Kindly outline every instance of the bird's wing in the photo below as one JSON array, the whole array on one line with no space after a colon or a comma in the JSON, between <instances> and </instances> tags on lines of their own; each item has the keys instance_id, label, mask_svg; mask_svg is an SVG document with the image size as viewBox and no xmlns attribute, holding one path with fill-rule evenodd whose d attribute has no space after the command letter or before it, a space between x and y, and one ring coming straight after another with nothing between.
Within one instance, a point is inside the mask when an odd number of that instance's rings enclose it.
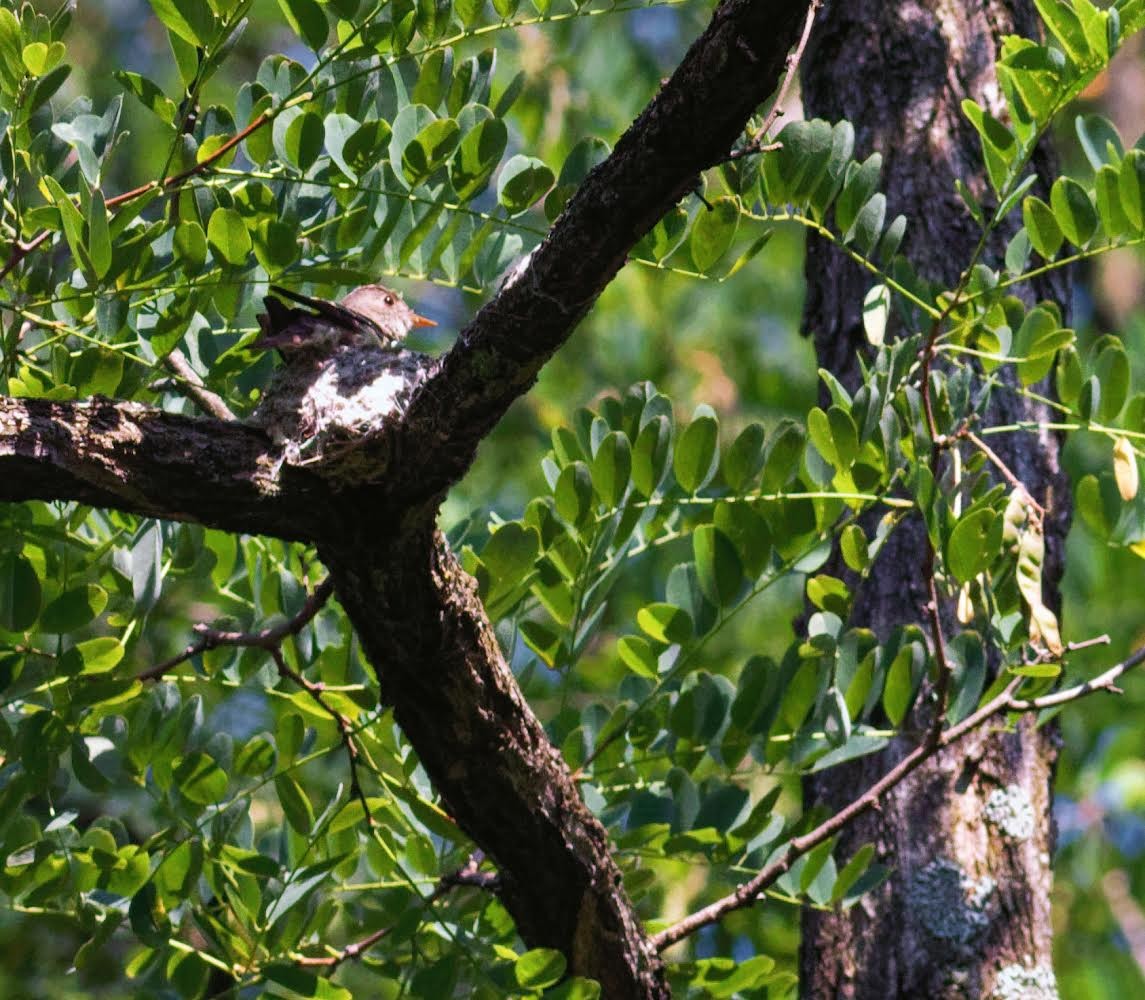
<instances>
[{"instance_id":1,"label":"bird's wing","mask_svg":"<svg viewBox=\"0 0 1145 1000\"><path fill-rule=\"evenodd\" d=\"M383 344L392 339L372 320L352 310L328 301L311 297L280 286L271 285L270 290L275 294L308 307L316 313L334 324L343 328L378 338ZM267 298L268 307L271 300Z\"/></svg>"}]
</instances>

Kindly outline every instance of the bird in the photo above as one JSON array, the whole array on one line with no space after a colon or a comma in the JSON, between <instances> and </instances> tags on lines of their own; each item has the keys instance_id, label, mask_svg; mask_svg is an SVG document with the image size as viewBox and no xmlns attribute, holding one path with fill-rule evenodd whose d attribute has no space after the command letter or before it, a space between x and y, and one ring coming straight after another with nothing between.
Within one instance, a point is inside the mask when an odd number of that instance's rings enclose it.
<instances>
[{"instance_id":1,"label":"bird","mask_svg":"<svg viewBox=\"0 0 1145 1000\"><path fill-rule=\"evenodd\" d=\"M257 349L278 349L286 358L295 355L326 355L343 346L391 348L401 342L414 328L437 326L435 322L416 313L399 294L380 284L361 285L349 292L337 303L315 298L273 284L270 289L279 299L268 296L264 300L267 312L258 316L261 335L251 346ZM287 305L280 299L286 299L306 308Z\"/></svg>"}]
</instances>

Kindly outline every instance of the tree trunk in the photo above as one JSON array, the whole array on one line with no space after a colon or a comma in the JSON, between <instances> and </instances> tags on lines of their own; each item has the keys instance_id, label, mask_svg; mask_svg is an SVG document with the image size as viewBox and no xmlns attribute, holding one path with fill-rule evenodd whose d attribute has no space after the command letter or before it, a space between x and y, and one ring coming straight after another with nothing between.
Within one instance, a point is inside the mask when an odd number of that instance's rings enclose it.
<instances>
[{"instance_id":1,"label":"tree trunk","mask_svg":"<svg viewBox=\"0 0 1145 1000\"><path fill-rule=\"evenodd\" d=\"M1050 863L1053 835L1050 786L1056 753L1053 729L1038 729L1026 718L1013 734L980 731L930 761L842 835L838 855L844 860L863 843L872 843L893 873L887 882L848 911L804 911L801 957L803 996L835 998L1057 996L1051 964ZM949 4L936 0L855 0L827 5L802 66L806 117L847 118L855 125L857 156L881 151L889 218L902 212L909 220L904 250L921 276L954 286L981 234L954 191L957 176L990 206L977 135L959 110L962 99L972 98L1006 120L993 67L1002 35L1037 31L1030 2ZM853 387L865 342L860 318L863 296L875 280L826 244L813 239L807 257L806 331L814 335L819 363ZM885 546L871 576L856 593L854 621L884 637L896 624L922 623L929 594L923 555L927 545L920 520L902 525ZM998 452L1046 509L1046 603L1055 608L1069 498L1059 467L1059 442L1050 434L1014 436ZM807 780L804 798L837 809L908 753L927 726L927 698L903 735L884 751ZM1045 416L1014 393L994 393L989 424ZM1060 273L1025 291L1030 301L1049 298L1068 308L1068 280ZM1013 228L1004 227L983 261L996 267ZM1053 159L1043 149L1033 164L1042 177L1053 177ZM948 638L957 626L949 613L943 613Z\"/></svg>"}]
</instances>

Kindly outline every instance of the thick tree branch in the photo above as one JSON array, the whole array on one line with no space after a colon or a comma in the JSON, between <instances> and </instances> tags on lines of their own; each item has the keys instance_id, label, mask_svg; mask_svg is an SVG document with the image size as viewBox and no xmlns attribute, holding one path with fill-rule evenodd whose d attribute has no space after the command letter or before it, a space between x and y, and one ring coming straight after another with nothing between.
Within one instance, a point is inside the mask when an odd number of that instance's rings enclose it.
<instances>
[{"instance_id":1,"label":"thick tree branch","mask_svg":"<svg viewBox=\"0 0 1145 1000\"><path fill-rule=\"evenodd\" d=\"M409 437L431 447L436 460L428 470L418 449L403 449L418 486L435 495L463 476L481 441L514 401L531 386L542 366L562 344L623 264L636 242L697 183L702 170L725 159L751 114L775 87L808 9L808 0L725 0L669 80L619 141L611 155L588 176L540 246L471 323L412 401L405 428Z\"/></svg>"},{"instance_id":2,"label":"thick tree branch","mask_svg":"<svg viewBox=\"0 0 1145 1000\"><path fill-rule=\"evenodd\" d=\"M275 460L270 442L261 429L243 424L174 415L139 404L99 398L76 403L0 397L0 500L69 500L166 519L192 521L232 531L265 534L292 539L312 538L321 522L321 503L329 488L320 478L288 469L279 483L272 473Z\"/></svg>"}]
</instances>

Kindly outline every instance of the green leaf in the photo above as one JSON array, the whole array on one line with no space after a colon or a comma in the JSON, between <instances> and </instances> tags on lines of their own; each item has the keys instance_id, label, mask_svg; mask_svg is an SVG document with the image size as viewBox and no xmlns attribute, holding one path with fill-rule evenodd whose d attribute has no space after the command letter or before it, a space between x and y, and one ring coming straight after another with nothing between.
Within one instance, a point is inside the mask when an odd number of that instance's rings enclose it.
<instances>
[{"instance_id":1,"label":"green leaf","mask_svg":"<svg viewBox=\"0 0 1145 1000\"><path fill-rule=\"evenodd\" d=\"M961 105L963 112L979 133L988 177L995 194L1000 197L1007 183L1012 165L1019 151L1016 138L1009 128L973 100L965 99Z\"/></svg>"},{"instance_id":2,"label":"green leaf","mask_svg":"<svg viewBox=\"0 0 1145 1000\"><path fill-rule=\"evenodd\" d=\"M1071 59L1079 65L1086 63L1093 54L1080 20L1071 5L1060 0L1035 0L1035 4L1047 27Z\"/></svg>"},{"instance_id":3,"label":"green leaf","mask_svg":"<svg viewBox=\"0 0 1145 1000\"><path fill-rule=\"evenodd\" d=\"M870 561L868 544L866 536L862 528L856 524L850 524L844 530L840 538L840 551L847 566L856 572L863 572L868 566Z\"/></svg>"},{"instance_id":4,"label":"green leaf","mask_svg":"<svg viewBox=\"0 0 1145 1000\"><path fill-rule=\"evenodd\" d=\"M10 552L0 557L0 628L12 632L25 632L36 622L41 607L41 585L35 570L29 560L20 554Z\"/></svg>"},{"instance_id":5,"label":"green leaf","mask_svg":"<svg viewBox=\"0 0 1145 1000\"><path fill-rule=\"evenodd\" d=\"M522 579L530 573L541 548L541 539L536 529L517 522L508 522L497 528L481 552L481 560L489 572L494 582L496 590L501 590Z\"/></svg>"},{"instance_id":6,"label":"green leaf","mask_svg":"<svg viewBox=\"0 0 1145 1000\"><path fill-rule=\"evenodd\" d=\"M168 98L159 86L149 79L137 73L117 69L113 74L114 78L149 110L167 124L173 124L177 113L175 102Z\"/></svg>"},{"instance_id":7,"label":"green leaf","mask_svg":"<svg viewBox=\"0 0 1145 1000\"><path fill-rule=\"evenodd\" d=\"M838 230L844 233L850 232L861 209L866 205L876 189L881 169L881 154L873 153L860 165L853 162L849 164L846 171L844 184L835 206L835 220Z\"/></svg>"},{"instance_id":8,"label":"green leaf","mask_svg":"<svg viewBox=\"0 0 1145 1000\"><path fill-rule=\"evenodd\" d=\"M863 306L863 325L867 340L873 347L880 347L885 340L886 327L890 312L890 292L885 284L876 284L865 294Z\"/></svg>"},{"instance_id":9,"label":"green leaf","mask_svg":"<svg viewBox=\"0 0 1145 1000\"><path fill-rule=\"evenodd\" d=\"M805 445L805 432L801 426L789 419L783 419L770 438L762 476L762 486L765 492L774 492L782 490L795 474L799 466Z\"/></svg>"},{"instance_id":10,"label":"green leaf","mask_svg":"<svg viewBox=\"0 0 1145 1000\"><path fill-rule=\"evenodd\" d=\"M750 504L722 501L716 505L713 521L715 527L732 541L747 576L751 579L758 577L768 565L772 546L771 534L766 521Z\"/></svg>"},{"instance_id":11,"label":"green leaf","mask_svg":"<svg viewBox=\"0 0 1145 1000\"><path fill-rule=\"evenodd\" d=\"M314 811L309 799L296 779L289 772L281 771L274 778L275 788L287 822L296 832L303 836L308 836L314 824Z\"/></svg>"},{"instance_id":12,"label":"green leaf","mask_svg":"<svg viewBox=\"0 0 1145 1000\"><path fill-rule=\"evenodd\" d=\"M503 167L498 179L497 192L498 200L511 216L523 213L549 190L554 180L553 171L539 159L518 154L511 158Z\"/></svg>"},{"instance_id":13,"label":"green leaf","mask_svg":"<svg viewBox=\"0 0 1145 1000\"><path fill-rule=\"evenodd\" d=\"M88 624L102 613L107 604L108 598L107 591L95 584L88 584L75 587L61 594L48 604L40 616L38 627L40 631L61 634L73 632Z\"/></svg>"},{"instance_id":14,"label":"green leaf","mask_svg":"<svg viewBox=\"0 0 1145 1000\"><path fill-rule=\"evenodd\" d=\"M733 492L739 493L746 489L763 468L765 433L762 424L752 423L744 428L730 447L724 451L721 463L721 471L724 481Z\"/></svg>"},{"instance_id":15,"label":"green leaf","mask_svg":"<svg viewBox=\"0 0 1145 1000\"><path fill-rule=\"evenodd\" d=\"M673 464L674 473L682 489L689 494L694 494L709 482L718 467L718 421L714 414L708 415L704 414L696 417L683 431L676 446Z\"/></svg>"},{"instance_id":16,"label":"green leaf","mask_svg":"<svg viewBox=\"0 0 1145 1000\"><path fill-rule=\"evenodd\" d=\"M697 271L704 273L708 271L724 257L734 240L739 220L739 211L736 199L726 196L715 200L710 210L705 207L700 209L693 224L690 239L690 252Z\"/></svg>"},{"instance_id":17,"label":"green leaf","mask_svg":"<svg viewBox=\"0 0 1145 1000\"><path fill-rule=\"evenodd\" d=\"M1145 157L1145 152L1133 148L1125 156L1121 164L1118 177L1122 209L1134 230L1139 233L1145 226Z\"/></svg>"},{"instance_id":18,"label":"green leaf","mask_svg":"<svg viewBox=\"0 0 1145 1000\"><path fill-rule=\"evenodd\" d=\"M194 275L200 273L205 265L207 252L207 238L200 224L193 220L182 220L176 228L173 241L174 256L188 274Z\"/></svg>"},{"instance_id":19,"label":"green leaf","mask_svg":"<svg viewBox=\"0 0 1145 1000\"><path fill-rule=\"evenodd\" d=\"M1094 347L1104 347L1098 351L1094 367L1094 373L1100 385L1101 391L1096 416L1101 422L1108 423L1114 421L1123 408L1128 395L1131 375L1127 355L1120 343L1114 339L1110 338Z\"/></svg>"},{"instance_id":20,"label":"green leaf","mask_svg":"<svg viewBox=\"0 0 1145 1000\"><path fill-rule=\"evenodd\" d=\"M221 802L225 795L228 782L227 776L207 753L200 751L194 751L181 759L173 772L175 784L182 796L194 803L206 806Z\"/></svg>"},{"instance_id":21,"label":"green leaf","mask_svg":"<svg viewBox=\"0 0 1145 1000\"><path fill-rule=\"evenodd\" d=\"M442 118L429 123L403 148L401 159L401 172L412 188L425 183L436 170L443 165L457 147L460 134L458 123L453 118Z\"/></svg>"},{"instance_id":22,"label":"green leaf","mask_svg":"<svg viewBox=\"0 0 1145 1000\"><path fill-rule=\"evenodd\" d=\"M97 279L102 279L110 268L112 260L112 247L107 212L103 196L99 189L94 189L91 194L88 217L87 236L87 245L93 271Z\"/></svg>"},{"instance_id":23,"label":"green leaf","mask_svg":"<svg viewBox=\"0 0 1145 1000\"><path fill-rule=\"evenodd\" d=\"M859 251L867 256L871 255L880 238L885 218L886 206L886 196L878 191L863 206L851 227L843 235L843 244L854 242Z\"/></svg>"},{"instance_id":24,"label":"green leaf","mask_svg":"<svg viewBox=\"0 0 1145 1000\"><path fill-rule=\"evenodd\" d=\"M567 963L562 953L554 949L542 948L535 948L518 957L514 967L514 974L519 986L526 988L538 989L557 983L564 975Z\"/></svg>"},{"instance_id":25,"label":"green leaf","mask_svg":"<svg viewBox=\"0 0 1145 1000\"><path fill-rule=\"evenodd\" d=\"M459 198L464 201L474 198L485 189L507 146L508 132L504 122L498 118L489 118L481 122L467 133L461 141L450 165L451 182Z\"/></svg>"},{"instance_id":26,"label":"green leaf","mask_svg":"<svg viewBox=\"0 0 1145 1000\"><path fill-rule=\"evenodd\" d=\"M1047 261L1052 260L1060 248L1063 240L1063 235L1054 214L1049 205L1035 196L1028 196L1023 202L1023 223L1035 250Z\"/></svg>"},{"instance_id":27,"label":"green leaf","mask_svg":"<svg viewBox=\"0 0 1145 1000\"><path fill-rule=\"evenodd\" d=\"M913 699L914 683L912 664L915 654L915 648L912 643L899 649L889 668L883 694L883 706L892 725L897 726L901 724Z\"/></svg>"},{"instance_id":28,"label":"green leaf","mask_svg":"<svg viewBox=\"0 0 1145 1000\"><path fill-rule=\"evenodd\" d=\"M353 1000L353 993L349 990L333 983L325 977L321 977L297 966L283 963L267 965L262 970L267 980L284 989L286 993L276 990L274 995L283 995L306 998L310 1000ZM276 916L286 911L284 907L276 906L274 911Z\"/></svg>"},{"instance_id":29,"label":"green leaf","mask_svg":"<svg viewBox=\"0 0 1145 1000\"><path fill-rule=\"evenodd\" d=\"M1083 151L1094 171L1099 171L1103 166L1111 164L1116 165L1124 155L1124 149L1119 135L1114 125L1104 116L1094 113L1079 115L1075 119L1075 128Z\"/></svg>"},{"instance_id":30,"label":"green leaf","mask_svg":"<svg viewBox=\"0 0 1145 1000\"><path fill-rule=\"evenodd\" d=\"M558 514L570 524L577 525L584 523L591 514L593 507L593 488L590 470L584 462L577 461L563 469L558 479L554 494Z\"/></svg>"},{"instance_id":31,"label":"green leaf","mask_svg":"<svg viewBox=\"0 0 1145 1000\"><path fill-rule=\"evenodd\" d=\"M634 256L659 262L663 261L679 247L687 231L688 225L688 214L682 207L676 206L663 216L646 236L641 241L634 250Z\"/></svg>"},{"instance_id":32,"label":"green leaf","mask_svg":"<svg viewBox=\"0 0 1145 1000\"><path fill-rule=\"evenodd\" d=\"M1079 183L1068 177L1060 177L1054 184L1051 191L1051 207L1058 225L1066 239L1079 249L1084 247L1092 237L1097 227L1097 214L1087 192Z\"/></svg>"},{"instance_id":33,"label":"green leaf","mask_svg":"<svg viewBox=\"0 0 1145 1000\"><path fill-rule=\"evenodd\" d=\"M124 658L124 645L114 636L101 636L95 639L87 639L73 646L61 656L61 671L70 676L81 674L105 674Z\"/></svg>"},{"instance_id":34,"label":"green leaf","mask_svg":"<svg viewBox=\"0 0 1145 1000\"><path fill-rule=\"evenodd\" d=\"M992 509L979 509L970 512L957 521L951 533L946 549L947 564L953 576L961 583L967 583L986 570L998 554L1001 538L1001 520Z\"/></svg>"},{"instance_id":35,"label":"green leaf","mask_svg":"<svg viewBox=\"0 0 1145 1000\"><path fill-rule=\"evenodd\" d=\"M1098 214L1103 228L1108 238L1115 239L1131 231L1130 223L1122 205L1118 169L1108 164L1098 168L1094 181L1095 198Z\"/></svg>"},{"instance_id":36,"label":"green leaf","mask_svg":"<svg viewBox=\"0 0 1145 1000\"><path fill-rule=\"evenodd\" d=\"M329 29L325 14L316 0L278 0L278 4L292 30L314 51L318 51L325 42Z\"/></svg>"},{"instance_id":37,"label":"green leaf","mask_svg":"<svg viewBox=\"0 0 1145 1000\"><path fill-rule=\"evenodd\" d=\"M785 199L800 205L804 204L818 186L828 168L835 136L831 124L820 119L808 121L795 121L785 126L776 139L782 145L775 155L775 168L781 180L780 186L785 194Z\"/></svg>"},{"instance_id":38,"label":"green leaf","mask_svg":"<svg viewBox=\"0 0 1145 1000\"><path fill-rule=\"evenodd\" d=\"M320 116L312 111L305 111L290 118L281 137L281 154L285 160L304 172L314 165L322 151L325 138L325 126Z\"/></svg>"},{"instance_id":39,"label":"green leaf","mask_svg":"<svg viewBox=\"0 0 1145 1000\"><path fill-rule=\"evenodd\" d=\"M30 115L48 101L56 93L71 74L72 67L66 64L57 67L37 80L26 105L26 112Z\"/></svg>"},{"instance_id":40,"label":"green leaf","mask_svg":"<svg viewBox=\"0 0 1145 1000\"><path fill-rule=\"evenodd\" d=\"M713 525L699 525L693 533L693 550L700 587L705 596L718 607L729 607L738 595L743 578L743 569L735 545L725 534Z\"/></svg>"},{"instance_id":41,"label":"green leaf","mask_svg":"<svg viewBox=\"0 0 1145 1000\"><path fill-rule=\"evenodd\" d=\"M1112 532L1116 517L1116 509L1113 503L1106 500L1107 491L1102 489L1102 483L1094 474L1087 474L1079 482L1076 489L1076 509L1085 523L1099 538L1108 538Z\"/></svg>"},{"instance_id":42,"label":"green leaf","mask_svg":"<svg viewBox=\"0 0 1145 1000\"><path fill-rule=\"evenodd\" d=\"M658 658L654 651L647 641L639 636L627 635L620 638L617 643L618 654L622 662L635 673L654 681L658 675Z\"/></svg>"},{"instance_id":43,"label":"green leaf","mask_svg":"<svg viewBox=\"0 0 1145 1000\"><path fill-rule=\"evenodd\" d=\"M361 173L383 160L385 150L391 143L392 133L389 123L381 119L363 122L345 141L341 151L343 161L355 171Z\"/></svg>"},{"instance_id":44,"label":"green leaf","mask_svg":"<svg viewBox=\"0 0 1145 1000\"><path fill-rule=\"evenodd\" d=\"M33 77L40 77L47 74L57 67L66 56L66 48L62 42L57 41L50 44L38 41L24 46L22 53L22 58L25 66Z\"/></svg>"},{"instance_id":45,"label":"green leaf","mask_svg":"<svg viewBox=\"0 0 1145 1000\"><path fill-rule=\"evenodd\" d=\"M284 220L263 218L258 224L253 235L252 243L256 259L272 277L289 267L297 258L300 252L300 236L297 226Z\"/></svg>"},{"instance_id":46,"label":"green leaf","mask_svg":"<svg viewBox=\"0 0 1145 1000\"><path fill-rule=\"evenodd\" d=\"M597 494L603 504L608 507L615 507L619 505L628 488L632 466L632 452L627 436L622 433L614 431L604 437L598 448L591 467L592 481Z\"/></svg>"},{"instance_id":47,"label":"green leaf","mask_svg":"<svg viewBox=\"0 0 1145 1000\"><path fill-rule=\"evenodd\" d=\"M597 136L589 136L579 141L569 153L562 165L556 186L549 192L544 205L546 217L551 221L555 220L572 196L592 170L607 158L612 149L607 142ZM503 97L498 104L505 102Z\"/></svg>"},{"instance_id":48,"label":"green leaf","mask_svg":"<svg viewBox=\"0 0 1145 1000\"><path fill-rule=\"evenodd\" d=\"M200 48L206 48L212 39L214 24L214 17L206 0L149 0L150 4L159 20L175 35L194 46Z\"/></svg>"},{"instance_id":49,"label":"green leaf","mask_svg":"<svg viewBox=\"0 0 1145 1000\"><path fill-rule=\"evenodd\" d=\"M867 870L875 854L875 844L868 843L862 845L855 853L836 877L831 893L830 902L834 904L841 901L863 873Z\"/></svg>"},{"instance_id":50,"label":"green leaf","mask_svg":"<svg viewBox=\"0 0 1145 1000\"><path fill-rule=\"evenodd\" d=\"M666 416L660 415L649 421L639 432L633 453L632 468L632 481L637 491L646 498L650 499L661 482L667 467L671 443L672 429L670 421Z\"/></svg>"},{"instance_id":51,"label":"green leaf","mask_svg":"<svg viewBox=\"0 0 1145 1000\"><path fill-rule=\"evenodd\" d=\"M690 616L680 608L666 603L652 603L637 611L636 622L639 628L656 641L668 644L682 643L692 637L693 625Z\"/></svg>"},{"instance_id":52,"label":"green leaf","mask_svg":"<svg viewBox=\"0 0 1145 1000\"><path fill-rule=\"evenodd\" d=\"M834 449L838 458L839 466L842 471L848 470L853 465L858 453L858 433L853 419L848 411L837 405L832 405L826 413Z\"/></svg>"},{"instance_id":53,"label":"green leaf","mask_svg":"<svg viewBox=\"0 0 1145 1000\"><path fill-rule=\"evenodd\" d=\"M252 240L240 214L234 208L219 208L212 213L208 222L207 237L212 249L228 264L236 267L245 264L252 247Z\"/></svg>"}]
</instances>

